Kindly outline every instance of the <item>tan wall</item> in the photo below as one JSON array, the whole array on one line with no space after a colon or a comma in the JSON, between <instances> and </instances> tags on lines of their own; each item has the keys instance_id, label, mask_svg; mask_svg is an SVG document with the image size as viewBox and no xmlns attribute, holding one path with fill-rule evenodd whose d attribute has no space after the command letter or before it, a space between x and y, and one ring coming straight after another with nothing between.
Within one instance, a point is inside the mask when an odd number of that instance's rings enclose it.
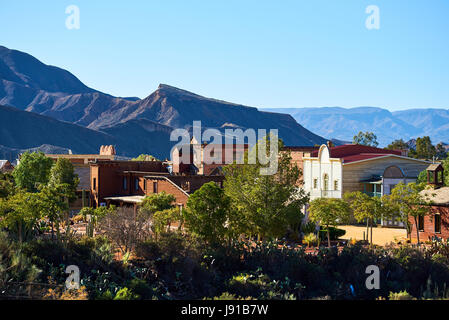
<instances>
[{"instance_id":1,"label":"tan wall","mask_svg":"<svg viewBox=\"0 0 449 320\"><path fill-rule=\"evenodd\" d=\"M375 160L365 161L358 163L343 164L343 176L342 183L343 181L342 192L363 191L363 185L359 181L370 179L374 175L382 176L386 168L392 165L395 165L402 169L404 173L407 177L417 177L421 171L425 170L429 164L413 160L391 157L385 158Z\"/></svg>"}]
</instances>

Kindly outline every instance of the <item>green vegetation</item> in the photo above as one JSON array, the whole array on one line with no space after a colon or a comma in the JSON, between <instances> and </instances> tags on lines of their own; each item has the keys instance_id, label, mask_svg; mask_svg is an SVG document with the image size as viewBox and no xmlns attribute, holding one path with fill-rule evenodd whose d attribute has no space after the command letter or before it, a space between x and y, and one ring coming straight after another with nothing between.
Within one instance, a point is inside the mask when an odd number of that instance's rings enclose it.
<instances>
[{"instance_id":1,"label":"green vegetation","mask_svg":"<svg viewBox=\"0 0 449 320\"><path fill-rule=\"evenodd\" d=\"M377 147L379 143L377 141L377 137L374 133L370 132L364 132L360 131L358 134L353 137L353 144L356 144L368 146Z\"/></svg>"}]
</instances>

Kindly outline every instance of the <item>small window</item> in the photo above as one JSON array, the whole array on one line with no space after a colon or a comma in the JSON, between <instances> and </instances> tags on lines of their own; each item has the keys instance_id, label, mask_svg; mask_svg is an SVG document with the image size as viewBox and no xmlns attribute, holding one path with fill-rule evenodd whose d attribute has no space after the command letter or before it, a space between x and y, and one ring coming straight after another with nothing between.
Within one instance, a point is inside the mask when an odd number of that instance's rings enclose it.
<instances>
[{"instance_id":1,"label":"small window","mask_svg":"<svg viewBox=\"0 0 449 320\"><path fill-rule=\"evenodd\" d=\"M123 180L123 189L126 190L127 190L127 177L124 177Z\"/></svg>"},{"instance_id":2,"label":"small window","mask_svg":"<svg viewBox=\"0 0 449 320\"><path fill-rule=\"evenodd\" d=\"M147 183L147 182L145 179L143 182L143 187L145 192L147 188L146 189Z\"/></svg>"},{"instance_id":3,"label":"small window","mask_svg":"<svg viewBox=\"0 0 449 320\"><path fill-rule=\"evenodd\" d=\"M436 214L434 218L435 228L435 233L441 233L441 216L440 214Z\"/></svg>"},{"instance_id":4,"label":"small window","mask_svg":"<svg viewBox=\"0 0 449 320\"><path fill-rule=\"evenodd\" d=\"M96 178L93 178L93 190L96 190L96 185L97 181Z\"/></svg>"},{"instance_id":5,"label":"small window","mask_svg":"<svg viewBox=\"0 0 449 320\"><path fill-rule=\"evenodd\" d=\"M424 216L419 216L418 219L418 230L420 231L424 231Z\"/></svg>"},{"instance_id":6,"label":"small window","mask_svg":"<svg viewBox=\"0 0 449 320\"><path fill-rule=\"evenodd\" d=\"M317 187L318 181L318 179L315 178L313 181L313 188L316 189L317 189L318 185Z\"/></svg>"},{"instance_id":7,"label":"small window","mask_svg":"<svg viewBox=\"0 0 449 320\"><path fill-rule=\"evenodd\" d=\"M153 193L158 193L158 183L159 182L155 181L153 183Z\"/></svg>"},{"instance_id":8,"label":"small window","mask_svg":"<svg viewBox=\"0 0 449 320\"><path fill-rule=\"evenodd\" d=\"M335 180L334 183L334 190L336 190L337 192L338 188L338 180Z\"/></svg>"},{"instance_id":9,"label":"small window","mask_svg":"<svg viewBox=\"0 0 449 320\"><path fill-rule=\"evenodd\" d=\"M138 191L139 189L139 178L135 178L135 191Z\"/></svg>"}]
</instances>

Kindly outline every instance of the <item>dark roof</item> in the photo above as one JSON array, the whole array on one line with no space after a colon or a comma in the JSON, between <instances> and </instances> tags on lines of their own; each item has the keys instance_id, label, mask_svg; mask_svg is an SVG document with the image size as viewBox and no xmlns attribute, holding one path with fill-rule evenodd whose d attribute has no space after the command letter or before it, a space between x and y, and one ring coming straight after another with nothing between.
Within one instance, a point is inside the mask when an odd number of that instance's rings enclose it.
<instances>
[{"instance_id":1,"label":"dark roof","mask_svg":"<svg viewBox=\"0 0 449 320\"><path fill-rule=\"evenodd\" d=\"M435 171L444 169L442 165L440 164L442 163L437 163L429 165L426 169L428 171Z\"/></svg>"},{"instance_id":2,"label":"dark roof","mask_svg":"<svg viewBox=\"0 0 449 320\"><path fill-rule=\"evenodd\" d=\"M389 154L397 155L401 155L401 151L397 150L390 150L373 147L361 145L352 144L330 147L330 158L344 158L350 162L354 161L367 159L375 157L383 156ZM313 158L314 157L318 156L318 149L312 153ZM352 157L350 156L357 156L358 157Z\"/></svg>"}]
</instances>

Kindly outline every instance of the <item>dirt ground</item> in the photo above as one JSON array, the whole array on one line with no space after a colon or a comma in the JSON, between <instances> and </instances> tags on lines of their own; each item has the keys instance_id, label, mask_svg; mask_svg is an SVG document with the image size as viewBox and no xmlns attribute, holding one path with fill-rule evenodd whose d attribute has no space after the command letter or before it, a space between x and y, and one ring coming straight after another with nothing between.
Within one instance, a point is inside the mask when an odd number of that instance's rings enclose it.
<instances>
[{"instance_id":1,"label":"dirt ground","mask_svg":"<svg viewBox=\"0 0 449 320\"><path fill-rule=\"evenodd\" d=\"M385 245L391 242L395 242L395 239L400 240L405 240L407 235L406 231L405 229L378 227L373 228L373 243L377 245ZM366 237L366 227L347 225L343 226L339 226L337 227L346 230L346 234L339 239L345 239L347 240L352 239L359 240L363 240L363 233L365 232Z\"/></svg>"}]
</instances>

